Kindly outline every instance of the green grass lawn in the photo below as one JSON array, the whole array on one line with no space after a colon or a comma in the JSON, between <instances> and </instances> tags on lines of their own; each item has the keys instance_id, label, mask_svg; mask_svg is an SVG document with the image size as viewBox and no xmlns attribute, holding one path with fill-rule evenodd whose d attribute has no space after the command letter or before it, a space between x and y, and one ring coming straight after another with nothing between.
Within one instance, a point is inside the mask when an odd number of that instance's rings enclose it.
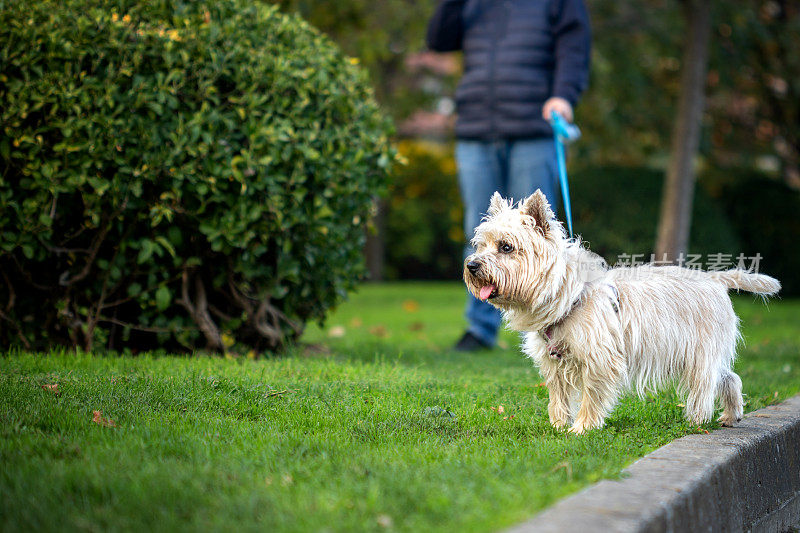
<instances>
[{"instance_id":1,"label":"green grass lawn","mask_svg":"<svg viewBox=\"0 0 800 533\"><path fill-rule=\"evenodd\" d=\"M682 399L670 392L644 399L625 397L602 429L580 437L550 429L546 415L547 392L534 368L520 354L516 334L503 333L501 349L466 356L448 351L461 332L464 291L460 283L367 285L321 327L310 327L301 346L287 356L255 360L200 357L130 357L16 354L0 358L0 522L2 530L255 530L268 531L329 530L492 531L525 519L559 498L601 478L617 476L628 463L675 438L700 429L681 419ZM746 295L734 299L746 340L736 368L744 383L748 411L800 392L800 301L775 301L766 306ZM93 422L94 411L100 411L113 427Z\"/></svg>"}]
</instances>

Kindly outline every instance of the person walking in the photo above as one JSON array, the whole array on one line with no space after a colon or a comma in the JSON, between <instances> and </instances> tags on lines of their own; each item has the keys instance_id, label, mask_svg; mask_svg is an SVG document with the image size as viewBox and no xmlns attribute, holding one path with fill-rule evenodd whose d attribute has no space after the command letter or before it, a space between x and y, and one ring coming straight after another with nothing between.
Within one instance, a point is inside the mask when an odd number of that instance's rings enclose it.
<instances>
[{"instance_id":1,"label":"person walking","mask_svg":"<svg viewBox=\"0 0 800 533\"><path fill-rule=\"evenodd\" d=\"M553 111L568 121L573 121L573 108L588 83L590 48L590 30L587 12L583 0L442 0L429 23L426 40L430 49L440 52L463 51L464 71L456 92L456 157L461 195L464 205L464 228L468 241L488 206L490 197L495 191L518 201L540 188L554 208L560 203L553 132L548 122ZM466 315L469 326L455 346L457 350L472 351L495 346L501 320L500 311L468 294ZM464 256L473 252L468 244Z\"/></svg>"}]
</instances>

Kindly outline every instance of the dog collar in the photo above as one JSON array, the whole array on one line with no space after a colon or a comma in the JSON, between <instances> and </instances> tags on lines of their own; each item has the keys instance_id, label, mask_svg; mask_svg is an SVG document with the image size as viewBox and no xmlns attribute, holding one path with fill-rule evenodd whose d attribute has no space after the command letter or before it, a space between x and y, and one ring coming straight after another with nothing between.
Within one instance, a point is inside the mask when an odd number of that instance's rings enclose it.
<instances>
[{"instance_id":1,"label":"dog collar","mask_svg":"<svg viewBox=\"0 0 800 533\"><path fill-rule=\"evenodd\" d=\"M547 344L547 347L550 357L558 359L561 359L563 355L562 344L553 342L553 330L557 324L554 323L544 329L541 334Z\"/></svg>"},{"instance_id":2,"label":"dog collar","mask_svg":"<svg viewBox=\"0 0 800 533\"><path fill-rule=\"evenodd\" d=\"M566 315L565 315L555 322L545 327L540 333L547 344L547 347L550 357L557 359L561 359L565 352L563 344L559 342L554 342L553 338L554 336L554 329L570 316L571 312L580 304L580 297L573 302L573 303Z\"/></svg>"},{"instance_id":3,"label":"dog collar","mask_svg":"<svg viewBox=\"0 0 800 533\"><path fill-rule=\"evenodd\" d=\"M549 354L552 358L561 359L565 353L565 348L562 343L553 341L554 333L554 329L570 316L574 309L579 305L581 299L579 296L573 303L566 315L565 315L555 322L545 327L540 333L546 343ZM618 288L614 285L610 283L608 285L614 295L610 298L611 304L616 314L619 314L620 304Z\"/></svg>"}]
</instances>

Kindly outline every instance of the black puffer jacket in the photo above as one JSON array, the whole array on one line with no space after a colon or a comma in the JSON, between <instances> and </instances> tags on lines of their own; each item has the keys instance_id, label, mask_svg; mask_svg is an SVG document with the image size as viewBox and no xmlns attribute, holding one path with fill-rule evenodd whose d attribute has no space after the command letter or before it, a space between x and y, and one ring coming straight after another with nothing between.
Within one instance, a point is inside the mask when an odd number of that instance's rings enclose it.
<instances>
[{"instance_id":1,"label":"black puffer jacket","mask_svg":"<svg viewBox=\"0 0 800 533\"><path fill-rule=\"evenodd\" d=\"M428 46L435 51L464 50L464 73L456 94L457 110L456 135L463 139L497 139L534 138L552 135L552 130L541 115L544 102L551 96L560 96L574 105L587 84L589 67L590 37L588 17L582 0L444 0L437 9L429 25L427 37Z\"/></svg>"}]
</instances>

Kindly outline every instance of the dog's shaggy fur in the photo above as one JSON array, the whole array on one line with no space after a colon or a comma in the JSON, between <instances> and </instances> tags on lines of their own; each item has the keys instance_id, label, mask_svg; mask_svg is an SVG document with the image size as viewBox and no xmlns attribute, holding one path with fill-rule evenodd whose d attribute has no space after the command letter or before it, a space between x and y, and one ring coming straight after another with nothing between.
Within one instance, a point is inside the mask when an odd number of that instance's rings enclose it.
<instances>
[{"instance_id":1,"label":"dog's shaggy fur","mask_svg":"<svg viewBox=\"0 0 800 533\"><path fill-rule=\"evenodd\" d=\"M573 422L569 430L578 433L600 427L625 388L642 393L676 382L688 393L685 414L691 420L700 424L712 418L717 395L724 407L719 420L725 425L734 425L744 414L740 378L732 370L739 335L738 320L726 291L730 289L744 290L765 296L777 293L781 285L774 278L741 270L706 272L673 266L645 266L609 269L601 258L568 238L540 190L515 207L495 192L486 218L475 232L473 243L477 251L465 260L464 279L471 293L501 309L510 329L523 332L523 350L540 368L549 392L549 419L554 426L563 427Z\"/></svg>"}]
</instances>

